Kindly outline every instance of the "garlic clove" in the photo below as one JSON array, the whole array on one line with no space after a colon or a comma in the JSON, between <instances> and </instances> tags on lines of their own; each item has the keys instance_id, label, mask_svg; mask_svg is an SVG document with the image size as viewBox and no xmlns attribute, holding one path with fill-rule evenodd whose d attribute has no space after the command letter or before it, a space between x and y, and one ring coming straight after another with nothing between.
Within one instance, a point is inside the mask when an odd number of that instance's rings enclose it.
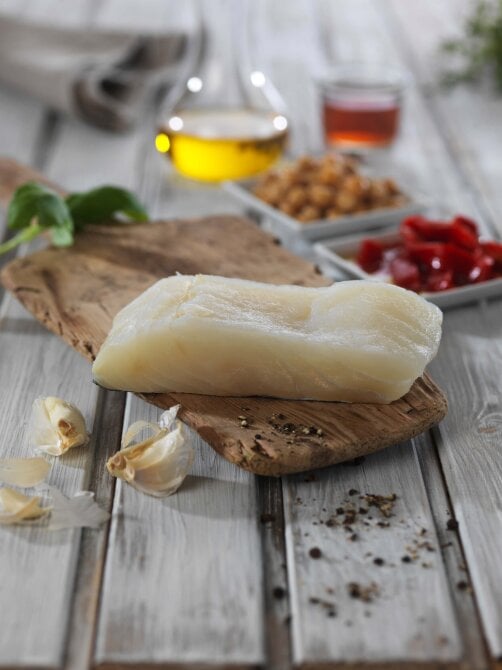
<instances>
[{"instance_id":1,"label":"garlic clove","mask_svg":"<svg viewBox=\"0 0 502 670\"><path fill-rule=\"evenodd\" d=\"M41 498L37 496L28 496L9 488L5 487L0 489L0 524L10 525L25 522L39 518L47 514L51 508L43 508L39 505Z\"/></svg>"},{"instance_id":2,"label":"garlic clove","mask_svg":"<svg viewBox=\"0 0 502 670\"><path fill-rule=\"evenodd\" d=\"M189 441L187 429L175 416L180 406L176 406L162 415L158 425L145 422L137 422L131 426L125 434L122 443L123 448L108 460L107 467L111 475L122 479L144 493L157 497L167 496L175 493L184 480L193 462L194 451ZM152 431L152 436L136 444L131 444L136 434L146 428Z\"/></svg>"},{"instance_id":3,"label":"garlic clove","mask_svg":"<svg viewBox=\"0 0 502 670\"><path fill-rule=\"evenodd\" d=\"M72 404L56 397L45 397L36 399L33 404L31 422L31 433L36 450L55 456L59 456L65 453L71 448L84 445L90 440L86 429L84 417L78 408Z\"/></svg>"},{"instance_id":4,"label":"garlic clove","mask_svg":"<svg viewBox=\"0 0 502 670\"><path fill-rule=\"evenodd\" d=\"M40 457L32 458L16 458L0 459L0 482L21 487L31 487L39 483L45 479L50 468L49 462Z\"/></svg>"}]
</instances>

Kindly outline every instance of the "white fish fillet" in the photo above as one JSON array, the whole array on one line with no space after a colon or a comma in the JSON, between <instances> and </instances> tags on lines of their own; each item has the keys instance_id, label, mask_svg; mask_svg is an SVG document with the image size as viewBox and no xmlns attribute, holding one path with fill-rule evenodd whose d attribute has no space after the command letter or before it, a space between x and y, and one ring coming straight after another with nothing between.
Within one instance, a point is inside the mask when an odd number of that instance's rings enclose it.
<instances>
[{"instance_id":1,"label":"white fish fillet","mask_svg":"<svg viewBox=\"0 0 502 670\"><path fill-rule=\"evenodd\" d=\"M441 334L442 312L413 292L388 284L366 281L348 281L321 288L282 286L214 276L189 276L177 275L159 281L119 312L93 366L94 380L103 387L140 392L180 392L226 396L258 395L292 399L310 399L335 401L389 403L405 394L437 352Z\"/></svg>"}]
</instances>

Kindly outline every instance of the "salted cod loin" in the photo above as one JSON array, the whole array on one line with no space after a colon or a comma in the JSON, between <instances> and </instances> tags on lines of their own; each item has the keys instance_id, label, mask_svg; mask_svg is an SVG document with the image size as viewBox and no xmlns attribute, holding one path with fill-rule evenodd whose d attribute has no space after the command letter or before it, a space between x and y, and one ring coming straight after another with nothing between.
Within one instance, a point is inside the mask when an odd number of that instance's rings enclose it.
<instances>
[{"instance_id":1,"label":"salted cod loin","mask_svg":"<svg viewBox=\"0 0 502 670\"><path fill-rule=\"evenodd\" d=\"M178 275L158 281L119 312L93 366L94 380L102 387L139 392L176 392L225 396L259 395L290 399L310 399L332 401L388 403L404 395L435 355L440 342L442 315L440 310L414 293L392 285L368 281L348 281L321 288L276 285L205 275L190 276Z\"/></svg>"}]
</instances>

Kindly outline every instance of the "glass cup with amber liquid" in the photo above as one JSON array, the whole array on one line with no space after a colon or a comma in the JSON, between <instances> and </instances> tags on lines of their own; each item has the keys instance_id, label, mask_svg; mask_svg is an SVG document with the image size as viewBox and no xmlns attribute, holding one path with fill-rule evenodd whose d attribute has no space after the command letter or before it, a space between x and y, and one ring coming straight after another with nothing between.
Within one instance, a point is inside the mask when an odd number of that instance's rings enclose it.
<instances>
[{"instance_id":1,"label":"glass cup with amber liquid","mask_svg":"<svg viewBox=\"0 0 502 670\"><path fill-rule=\"evenodd\" d=\"M318 81L321 98L322 112L326 143L338 149L356 152L389 147L397 137L400 123L404 77L402 73L395 68L373 64L360 64L354 63L336 67Z\"/></svg>"},{"instance_id":2,"label":"glass cup with amber liquid","mask_svg":"<svg viewBox=\"0 0 502 670\"><path fill-rule=\"evenodd\" d=\"M263 70L251 68L250 63L247 29L250 24L251 5L243 0L237 3L227 0L201 0L202 37L198 61L192 72L176 91L170 93L162 110L155 142L157 150L168 157L178 172L189 178L210 182L250 177L269 168L283 153L288 138L288 122L281 97Z\"/></svg>"}]
</instances>

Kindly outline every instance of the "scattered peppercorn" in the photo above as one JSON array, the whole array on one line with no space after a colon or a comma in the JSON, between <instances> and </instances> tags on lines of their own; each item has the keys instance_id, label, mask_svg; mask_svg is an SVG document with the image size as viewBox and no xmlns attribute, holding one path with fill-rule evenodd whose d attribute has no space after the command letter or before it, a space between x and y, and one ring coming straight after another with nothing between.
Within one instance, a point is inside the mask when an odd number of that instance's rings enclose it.
<instances>
[{"instance_id":1,"label":"scattered peppercorn","mask_svg":"<svg viewBox=\"0 0 502 670\"><path fill-rule=\"evenodd\" d=\"M275 521L275 515L271 513L262 513L260 516L260 522L263 524L269 523Z\"/></svg>"},{"instance_id":2,"label":"scattered peppercorn","mask_svg":"<svg viewBox=\"0 0 502 670\"><path fill-rule=\"evenodd\" d=\"M272 593L274 598L279 600L284 598L286 594L286 590L283 587L277 586L273 589Z\"/></svg>"},{"instance_id":3,"label":"scattered peppercorn","mask_svg":"<svg viewBox=\"0 0 502 670\"><path fill-rule=\"evenodd\" d=\"M456 519L452 518L449 518L446 525L447 530L449 530L454 531L458 529L459 525Z\"/></svg>"},{"instance_id":4,"label":"scattered peppercorn","mask_svg":"<svg viewBox=\"0 0 502 670\"><path fill-rule=\"evenodd\" d=\"M377 557L375 559L374 557L373 563L378 566L380 566L384 565L385 562L383 558Z\"/></svg>"},{"instance_id":5,"label":"scattered peppercorn","mask_svg":"<svg viewBox=\"0 0 502 670\"><path fill-rule=\"evenodd\" d=\"M322 554L321 550L317 547L314 547L309 550L309 554L311 558L316 559L317 559L321 558Z\"/></svg>"}]
</instances>

